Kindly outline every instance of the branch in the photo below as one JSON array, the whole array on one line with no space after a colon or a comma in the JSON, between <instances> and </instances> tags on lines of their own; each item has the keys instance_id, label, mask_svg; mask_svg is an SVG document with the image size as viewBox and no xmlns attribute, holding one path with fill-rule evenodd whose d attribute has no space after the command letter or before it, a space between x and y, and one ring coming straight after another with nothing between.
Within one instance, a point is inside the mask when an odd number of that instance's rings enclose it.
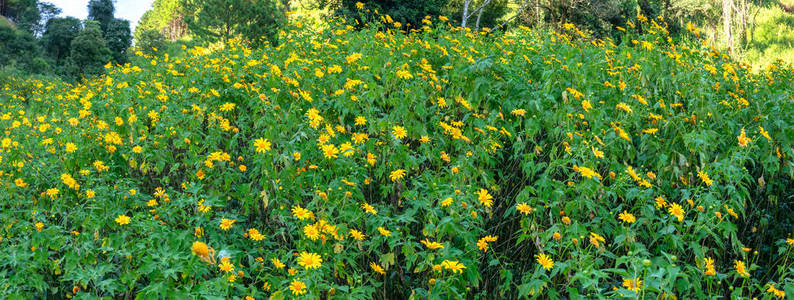
<instances>
[{"instance_id":1,"label":"branch","mask_svg":"<svg viewBox=\"0 0 794 300\"><path fill-rule=\"evenodd\" d=\"M504 21L504 22L493 28L489 29L487 33L489 33L489 34L495 30L500 28L502 27L517 17L522 13L524 9L529 6L529 0L525 0L521 7L518 10L513 16Z\"/></svg>"}]
</instances>

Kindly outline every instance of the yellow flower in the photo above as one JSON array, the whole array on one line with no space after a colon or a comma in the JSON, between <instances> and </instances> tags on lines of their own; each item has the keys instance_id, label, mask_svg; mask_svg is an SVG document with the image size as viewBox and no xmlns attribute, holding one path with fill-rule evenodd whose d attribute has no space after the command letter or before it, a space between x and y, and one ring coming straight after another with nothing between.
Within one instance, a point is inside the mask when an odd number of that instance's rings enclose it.
<instances>
[{"instance_id":1,"label":"yellow flower","mask_svg":"<svg viewBox=\"0 0 794 300\"><path fill-rule=\"evenodd\" d=\"M372 269L374 271L382 275L386 274L385 273L385 270L379 265L374 262L372 262L371 261L370 266Z\"/></svg>"},{"instance_id":2,"label":"yellow flower","mask_svg":"<svg viewBox=\"0 0 794 300\"><path fill-rule=\"evenodd\" d=\"M635 293L640 291L642 288L642 281L638 278L633 279L625 278L624 277L622 286L629 290L634 291Z\"/></svg>"},{"instance_id":3,"label":"yellow flower","mask_svg":"<svg viewBox=\"0 0 794 300\"><path fill-rule=\"evenodd\" d=\"M680 205L676 203L672 203L668 209L668 211L671 215L676 217L677 218L679 222L683 221L684 215L685 213L683 209Z\"/></svg>"},{"instance_id":4,"label":"yellow flower","mask_svg":"<svg viewBox=\"0 0 794 300\"><path fill-rule=\"evenodd\" d=\"M221 260L221 265L220 263L219 268L223 271L227 273L230 272L234 270L234 265L231 263L230 262L229 257L223 257Z\"/></svg>"},{"instance_id":5,"label":"yellow flower","mask_svg":"<svg viewBox=\"0 0 794 300\"><path fill-rule=\"evenodd\" d=\"M386 237L390 237L392 232L382 227L379 227L377 228L381 235L385 236Z\"/></svg>"},{"instance_id":6,"label":"yellow flower","mask_svg":"<svg viewBox=\"0 0 794 300\"><path fill-rule=\"evenodd\" d=\"M367 119L363 116L357 116L355 119L355 125L360 126L366 125Z\"/></svg>"},{"instance_id":7,"label":"yellow flower","mask_svg":"<svg viewBox=\"0 0 794 300\"><path fill-rule=\"evenodd\" d=\"M576 166L574 166L574 169L579 172L581 176L588 178L592 178L597 177L600 181L602 178L600 175L591 169L586 167Z\"/></svg>"},{"instance_id":8,"label":"yellow flower","mask_svg":"<svg viewBox=\"0 0 794 300\"><path fill-rule=\"evenodd\" d=\"M319 254L314 253L310 253L303 251L297 259L297 263L302 266L306 269L316 269L320 267L323 261Z\"/></svg>"},{"instance_id":9,"label":"yellow flower","mask_svg":"<svg viewBox=\"0 0 794 300\"><path fill-rule=\"evenodd\" d=\"M296 296L302 295L306 293L306 288L307 288L306 284L302 281L295 279L290 283L289 288L293 295Z\"/></svg>"},{"instance_id":10,"label":"yellow flower","mask_svg":"<svg viewBox=\"0 0 794 300\"><path fill-rule=\"evenodd\" d=\"M632 214L624 210L623 212L619 214L618 218L623 221L630 224L635 222L636 220L635 216Z\"/></svg>"},{"instance_id":11,"label":"yellow flower","mask_svg":"<svg viewBox=\"0 0 794 300\"><path fill-rule=\"evenodd\" d=\"M208 245L200 241L195 241L192 246L192 253L197 256L202 257L208 257L209 255L209 249Z\"/></svg>"},{"instance_id":12,"label":"yellow flower","mask_svg":"<svg viewBox=\"0 0 794 300\"><path fill-rule=\"evenodd\" d=\"M440 248L444 248L444 246L440 243L433 241L435 242L430 242L427 238L424 240L419 241L426 246L428 248L432 250L435 250Z\"/></svg>"},{"instance_id":13,"label":"yellow flower","mask_svg":"<svg viewBox=\"0 0 794 300\"><path fill-rule=\"evenodd\" d=\"M72 153L76 151L77 150L77 146L75 144L71 143L66 143L65 147L65 151L68 153Z\"/></svg>"},{"instance_id":14,"label":"yellow flower","mask_svg":"<svg viewBox=\"0 0 794 300\"><path fill-rule=\"evenodd\" d=\"M492 197L489 193L489 191L481 188L478 193L478 198L479 202L489 208L493 205Z\"/></svg>"},{"instance_id":15,"label":"yellow flower","mask_svg":"<svg viewBox=\"0 0 794 300\"><path fill-rule=\"evenodd\" d=\"M402 179L406 174L406 170L402 169L397 169L399 170L392 171L390 174L390 178L392 182Z\"/></svg>"},{"instance_id":16,"label":"yellow flower","mask_svg":"<svg viewBox=\"0 0 794 300\"><path fill-rule=\"evenodd\" d=\"M711 186L713 183L713 181L709 178L707 173L704 171L698 171L697 175L707 186Z\"/></svg>"},{"instance_id":17,"label":"yellow flower","mask_svg":"<svg viewBox=\"0 0 794 300\"><path fill-rule=\"evenodd\" d=\"M292 212L294 217L298 218L300 220L305 220L311 218L313 218L313 213L310 211L297 205L292 207Z\"/></svg>"},{"instance_id":18,"label":"yellow flower","mask_svg":"<svg viewBox=\"0 0 794 300\"><path fill-rule=\"evenodd\" d=\"M548 270L552 269L554 265L554 261L550 257L543 253L540 253L542 254L536 255L536 262L540 264L542 268L548 271Z\"/></svg>"},{"instance_id":19,"label":"yellow flower","mask_svg":"<svg viewBox=\"0 0 794 300\"><path fill-rule=\"evenodd\" d=\"M750 275L746 269L746 266L744 262L743 261L735 260L734 261L734 266L738 275L746 278L750 276Z\"/></svg>"},{"instance_id":20,"label":"yellow flower","mask_svg":"<svg viewBox=\"0 0 794 300\"><path fill-rule=\"evenodd\" d=\"M600 158L604 158L604 153L598 149L594 147L591 147L592 151L595 157Z\"/></svg>"},{"instance_id":21,"label":"yellow flower","mask_svg":"<svg viewBox=\"0 0 794 300\"><path fill-rule=\"evenodd\" d=\"M270 150L271 148L271 144L268 139L265 139L259 138L255 140L254 144L256 148L256 152L259 153L265 153L265 152Z\"/></svg>"},{"instance_id":22,"label":"yellow flower","mask_svg":"<svg viewBox=\"0 0 794 300\"><path fill-rule=\"evenodd\" d=\"M120 215L114 220L120 225L126 225L130 223L130 217L129 217L125 215Z\"/></svg>"},{"instance_id":23,"label":"yellow flower","mask_svg":"<svg viewBox=\"0 0 794 300\"><path fill-rule=\"evenodd\" d=\"M237 220L223 218L219 226L221 229L225 231L231 228L236 221Z\"/></svg>"},{"instance_id":24,"label":"yellow flower","mask_svg":"<svg viewBox=\"0 0 794 300\"><path fill-rule=\"evenodd\" d=\"M442 207L446 207L452 204L453 201L452 197L446 197L441 203Z\"/></svg>"},{"instance_id":25,"label":"yellow flower","mask_svg":"<svg viewBox=\"0 0 794 300\"><path fill-rule=\"evenodd\" d=\"M488 235L478 240L477 245L480 250L486 253L489 247L489 242L495 242L498 238L498 237L490 235Z\"/></svg>"},{"instance_id":26,"label":"yellow flower","mask_svg":"<svg viewBox=\"0 0 794 300\"><path fill-rule=\"evenodd\" d=\"M363 240L365 239L365 235L361 232L357 230L353 229L350 229L350 233L353 238L357 240Z\"/></svg>"},{"instance_id":27,"label":"yellow flower","mask_svg":"<svg viewBox=\"0 0 794 300\"><path fill-rule=\"evenodd\" d=\"M597 248L601 248L605 242L605 238L591 231L589 239L591 244Z\"/></svg>"},{"instance_id":28,"label":"yellow flower","mask_svg":"<svg viewBox=\"0 0 794 300\"><path fill-rule=\"evenodd\" d=\"M363 203L361 206L364 211L373 215L377 215L377 211L374 207L367 203Z\"/></svg>"},{"instance_id":29,"label":"yellow flower","mask_svg":"<svg viewBox=\"0 0 794 300\"><path fill-rule=\"evenodd\" d=\"M322 145L321 149L323 153L325 158L329 159L338 157L339 151L338 149L335 145L331 144L325 144L327 145Z\"/></svg>"},{"instance_id":30,"label":"yellow flower","mask_svg":"<svg viewBox=\"0 0 794 300\"><path fill-rule=\"evenodd\" d=\"M272 264L278 269L281 269L285 267L285 263L284 265L278 258L274 258L272 259L271 260Z\"/></svg>"},{"instance_id":31,"label":"yellow flower","mask_svg":"<svg viewBox=\"0 0 794 300\"><path fill-rule=\"evenodd\" d=\"M714 265L714 259L710 257L706 257L705 259L704 257L705 267L706 271L704 273L705 275L710 276L715 276L716 274L715 268Z\"/></svg>"},{"instance_id":32,"label":"yellow flower","mask_svg":"<svg viewBox=\"0 0 794 300\"><path fill-rule=\"evenodd\" d=\"M404 127L400 126L393 126L392 130L392 134L398 139L402 139L406 137L407 135L407 131Z\"/></svg>"},{"instance_id":33,"label":"yellow flower","mask_svg":"<svg viewBox=\"0 0 794 300\"><path fill-rule=\"evenodd\" d=\"M462 273L462 269L466 269L465 265L462 264L457 261L454 261L444 260L441 265L445 268L444 269L450 270L454 273Z\"/></svg>"},{"instance_id":34,"label":"yellow flower","mask_svg":"<svg viewBox=\"0 0 794 300\"><path fill-rule=\"evenodd\" d=\"M44 227L44 224L41 222L37 222L36 224L35 222L35 227L37 232L41 232Z\"/></svg>"},{"instance_id":35,"label":"yellow flower","mask_svg":"<svg viewBox=\"0 0 794 300\"><path fill-rule=\"evenodd\" d=\"M312 240L317 240L320 236L321 235L320 230L316 225L317 224L308 224L303 227L304 236L305 235Z\"/></svg>"},{"instance_id":36,"label":"yellow flower","mask_svg":"<svg viewBox=\"0 0 794 300\"><path fill-rule=\"evenodd\" d=\"M737 136L739 146L743 147L743 148L747 146L749 144L750 140L746 135L745 130L743 127L739 136Z\"/></svg>"},{"instance_id":37,"label":"yellow flower","mask_svg":"<svg viewBox=\"0 0 794 300\"><path fill-rule=\"evenodd\" d=\"M531 207L524 202L521 202L516 205L516 210L517 210L525 215L526 215L530 214L533 210L532 207Z\"/></svg>"},{"instance_id":38,"label":"yellow flower","mask_svg":"<svg viewBox=\"0 0 794 300\"><path fill-rule=\"evenodd\" d=\"M767 292L772 294L776 297L780 299L784 299L786 294L785 293L784 291L780 290L775 288L775 285L770 283L768 286Z\"/></svg>"},{"instance_id":39,"label":"yellow flower","mask_svg":"<svg viewBox=\"0 0 794 300\"><path fill-rule=\"evenodd\" d=\"M768 131L767 131L762 127L759 124L759 133L767 139L767 140L772 141L771 137L769 135Z\"/></svg>"}]
</instances>

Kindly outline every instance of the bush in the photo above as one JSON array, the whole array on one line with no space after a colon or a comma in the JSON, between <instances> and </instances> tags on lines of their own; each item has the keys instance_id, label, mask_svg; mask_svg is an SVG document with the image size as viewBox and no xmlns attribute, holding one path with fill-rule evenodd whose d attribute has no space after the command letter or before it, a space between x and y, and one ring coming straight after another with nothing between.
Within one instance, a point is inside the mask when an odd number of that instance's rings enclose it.
<instances>
[{"instance_id":1,"label":"bush","mask_svg":"<svg viewBox=\"0 0 794 300\"><path fill-rule=\"evenodd\" d=\"M561 33L545 33L521 28L503 35L477 35L432 18L421 31L406 35L389 24L373 24L360 30L336 23L319 34L292 27L280 46L254 49L235 43L212 49L194 47L178 55L144 56L76 85L15 77L0 82L0 186L0 216L5 222L0 233L0 285L3 298L129 297L154 298L336 298L340 299L513 298L769 298L792 291L792 193L794 189L793 70L777 64L756 75L716 51L669 43L664 30L646 22L636 25L652 29L644 36L627 27L624 45L594 39L571 25Z\"/></svg>"}]
</instances>

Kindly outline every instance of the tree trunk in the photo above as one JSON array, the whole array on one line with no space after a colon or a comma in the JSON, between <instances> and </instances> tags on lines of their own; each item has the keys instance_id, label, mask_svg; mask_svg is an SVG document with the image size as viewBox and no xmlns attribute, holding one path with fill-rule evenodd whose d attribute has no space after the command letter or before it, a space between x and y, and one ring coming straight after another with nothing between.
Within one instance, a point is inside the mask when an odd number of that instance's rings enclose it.
<instances>
[{"instance_id":1,"label":"tree trunk","mask_svg":"<svg viewBox=\"0 0 794 300\"><path fill-rule=\"evenodd\" d=\"M468 10L470 3L471 0L466 0L464 1L463 12L462 16L461 27L465 28L467 24L468 14Z\"/></svg>"},{"instance_id":2,"label":"tree trunk","mask_svg":"<svg viewBox=\"0 0 794 300\"><path fill-rule=\"evenodd\" d=\"M740 34L740 39L742 44L742 48L744 48L747 44L747 0L741 0L741 13Z\"/></svg>"},{"instance_id":3,"label":"tree trunk","mask_svg":"<svg viewBox=\"0 0 794 300\"><path fill-rule=\"evenodd\" d=\"M475 30L475 31L479 31L480 27L480 22L482 14L484 10L483 7L481 7L478 13L476 21ZM486 3L482 6L486 5L490 1L486 1Z\"/></svg>"},{"instance_id":4,"label":"tree trunk","mask_svg":"<svg viewBox=\"0 0 794 300\"><path fill-rule=\"evenodd\" d=\"M729 54L733 54L733 41L732 28L731 23L732 25L732 16L733 0L723 0L722 2L723 10L722 8L723 14L723 25L724 41L725 45L728 49Z\"/></svg>"}]
</instances>

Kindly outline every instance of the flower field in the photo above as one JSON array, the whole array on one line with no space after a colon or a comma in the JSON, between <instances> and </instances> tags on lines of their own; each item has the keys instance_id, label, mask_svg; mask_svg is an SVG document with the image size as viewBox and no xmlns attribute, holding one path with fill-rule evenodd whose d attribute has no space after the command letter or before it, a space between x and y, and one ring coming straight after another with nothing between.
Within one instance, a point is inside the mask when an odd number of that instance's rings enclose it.
<instances>
[{"instance_id":1,"label":"flower field","mask_svg":"<svg viewBox=\"0 0 794 300\"><path fill-rule=\"evenodd\" d=\"M183 49L178 55L138 56L131 65L107 66L109 75L76 84L0 76L0 282L0 298L51 298L384 299L642 298L657 299L749 298L772 299L794 296L794 211L794 86L794 69L779 63L755 74L713 49L681 45L668 38L663 20L644 20L627 26L623 42L593 39L570 25L560 34L519 28L505 34L479 34L450 27L443 19L426 18L422 28L407 34L387 17L360 30L342 22L316 33L294 20L279 46L253 50L240 43Z\"/></svg>"}]
</instances>

